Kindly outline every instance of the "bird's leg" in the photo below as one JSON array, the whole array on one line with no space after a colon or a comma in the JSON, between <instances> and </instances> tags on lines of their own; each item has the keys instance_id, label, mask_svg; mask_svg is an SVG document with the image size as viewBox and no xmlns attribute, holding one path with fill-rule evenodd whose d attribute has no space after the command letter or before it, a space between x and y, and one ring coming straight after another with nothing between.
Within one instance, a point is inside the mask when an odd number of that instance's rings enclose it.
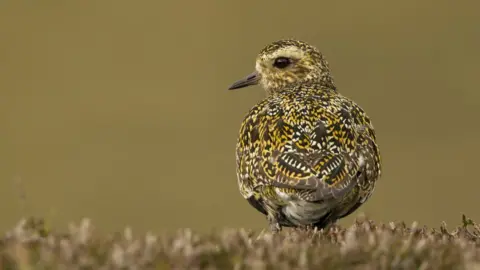
<instances>
[{"instance_id":1,"label":"bird's leg","mask_svg":"<svg viewBox=\"0 0 480 270\"><path fill-rule=\"evenodd\" d=\"M268 200L266 202L265 200L264 208L267 213L267 218L271 232L273 233L277 233L278 232L282 229L278 220L278 212L280 211L280 207L274 203ZM267 186L261 183L259 183L252 188L257 192L261 194L264 194L269 192Z\"/></svg>"},{"instance_id":2,"label":"bird's leg","mask_svg":"<svg viewBox=\"0 0 480 270\"><path fill-rule=\"evenodd\" d=\"M265 206L267 213L267 219L269 223L270 231L271 229L272 233L276 233L278 232L282 229L279 222L278 215L279 211L280 211L279 207L274 204L266 204Z\"/></svg>"},{"instance_id":3,"label":"bird's leg","mask_svg":"<svg viewBox=\"0 0 480 270\"><path fill-rule=\"evenodd\" d=\"M335 219L333 220L332 220L325 224L319 229L323 229L324 232L329 232L331 228L335 226L337 224L337 220Z\"/></svg>"},{"instance_id":4,"label":"bird's leg","mask_svg":"<svg viewBox=\"0 0 480 270\"><path fill-rule=\"evenodd\" d=\"M327 232L333 227L336 226L337 222L337 219L335 219L333 220L325 226L324 231Z\"/></svg>"},{"instance_id":5,"label":"bird's leg","mask_svg":"<svg viewBox=\"0 0 480 270\"><path fill-rule=\"evenodd\" d=\"M269 213L267 217L269 224L270 229L272 233L276 233L280 232L282 228L281 227L275 215L276 214L273 214Z\"/></svg>"},{"instance_id":6,"label":"bird's leg","mask_svg":"<svg viewBox=\"0 0 480 270\"><path fill-rule=\"evenodd\" d=\"M308 224L310 225L306 225L301 227L300 228L307 232L313 230L314 230L315 226L314 228L313 224Z\"/></svg>"}]
</instances>

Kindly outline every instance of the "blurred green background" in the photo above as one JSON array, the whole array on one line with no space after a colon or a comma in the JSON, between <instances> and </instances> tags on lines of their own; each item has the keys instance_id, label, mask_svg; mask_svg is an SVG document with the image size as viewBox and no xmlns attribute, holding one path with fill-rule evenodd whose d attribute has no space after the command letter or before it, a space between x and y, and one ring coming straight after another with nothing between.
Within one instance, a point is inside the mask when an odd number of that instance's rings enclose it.
<instances>
[{"instance_id":1,"label":"blurred green background","mask_svg":"<svg viewBox=\"0 0 480 270\"><path fill-rule=\"evenodd\" d=\"M259 86L233 92L225 90L230 84L253 71L256 54L267 44L281 38L298 38L316 45L326 56L340 92L358 102L374 120L383 157L384 172L373 196L357 213L340 222L347 225L360 211L380 222L401 220L436 226L443 220L452 225L459 224L462 212L479 221L478 203L480 183L478 172L480 97L479 81L480 45L480 2L476 1L282 1L62 1L58 0L28 1L0 1L0 229L8 229L23 215L45 216L60 228L85 216L90 217L100 230L115 230L129 224L137 231L162 231L188 226L201 231L222 227L265 228L267 220L239 196L236 183L234 150L240 122L247 111L265 95Z\"/></svg>"}]
</instances>

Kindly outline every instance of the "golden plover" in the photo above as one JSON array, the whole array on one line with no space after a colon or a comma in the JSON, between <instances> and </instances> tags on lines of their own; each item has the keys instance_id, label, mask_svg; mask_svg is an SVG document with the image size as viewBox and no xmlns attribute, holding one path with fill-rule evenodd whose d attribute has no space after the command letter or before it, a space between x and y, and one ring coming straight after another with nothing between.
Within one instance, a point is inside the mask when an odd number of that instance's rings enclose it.
<instances>
[{"instance_id":1,"label":"golden plover","mask_svg":"<svg viewBox=\"0 0 480 270\"><path fill-rule=\"evenodd\" d=\"M310 227L324 228L332 224L337 220L352 213L368 199L373 192L375 184L381 173L380 154L372 124L365 112L354 102L338 92L330 73L327 61L316 48L304 42L296 40L281 40L270 44L263 49L256 58L255 72L234 83L229 89L236 89L259 84L266 90L266 98L252 108L242 122L236 149L236 162L238 183L241 195L256 209L267 216L271 230L275 232L284 227Z\"/></svg>"}]
</instances>

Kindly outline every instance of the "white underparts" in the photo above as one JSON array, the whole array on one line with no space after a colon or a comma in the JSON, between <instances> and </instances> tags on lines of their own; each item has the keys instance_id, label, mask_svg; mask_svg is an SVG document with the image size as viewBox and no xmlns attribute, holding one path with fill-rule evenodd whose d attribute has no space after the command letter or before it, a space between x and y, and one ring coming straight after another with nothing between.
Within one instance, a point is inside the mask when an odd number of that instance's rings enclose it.
<instances>
[{"instance_id":1,"label":"white underparts","mask_svg":"<svg viewBox=\"0 0 480 270\"><path fill-rule=\"evenodd\" d=\"M302 200L294 196L285 193L276 188L275 190L280 199L282 199L286 204L282 209L283 214L289 219L289 221L296 225L309 225L318 222L321 218L327 214L330 209L330 207L326 204L315 203Z\"/></svg>"}]
</instances>

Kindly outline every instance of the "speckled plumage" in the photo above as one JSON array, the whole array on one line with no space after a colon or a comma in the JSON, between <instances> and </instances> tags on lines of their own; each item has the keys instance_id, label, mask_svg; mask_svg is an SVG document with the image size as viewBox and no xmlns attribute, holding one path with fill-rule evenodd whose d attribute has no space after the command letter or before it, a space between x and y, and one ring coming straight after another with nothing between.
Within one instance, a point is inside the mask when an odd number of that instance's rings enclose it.
<instances>
[{"instance_id":1,"label":"speckled plumage","mask_svg":"<svg viewBox=\"0 0 480 270\"><path fill-rule=\"evenodd\" d=\"M255 208L267 216L272 230L277 231L283 226L292 227L313 226L323 228L352 213L370 197L381 171L380 154L376 141L374 129L368 116L356 103L340 94L335 87L327 62L318 50L305 42L294 40L280 40L265 47L257 57L256 71L246 78L234 84L230 89L235 89L259 83L263 86L267 93L267 97L252 108L242 122L236 149L237 178L241 195Z\"/></svg>"}]
</instances>

